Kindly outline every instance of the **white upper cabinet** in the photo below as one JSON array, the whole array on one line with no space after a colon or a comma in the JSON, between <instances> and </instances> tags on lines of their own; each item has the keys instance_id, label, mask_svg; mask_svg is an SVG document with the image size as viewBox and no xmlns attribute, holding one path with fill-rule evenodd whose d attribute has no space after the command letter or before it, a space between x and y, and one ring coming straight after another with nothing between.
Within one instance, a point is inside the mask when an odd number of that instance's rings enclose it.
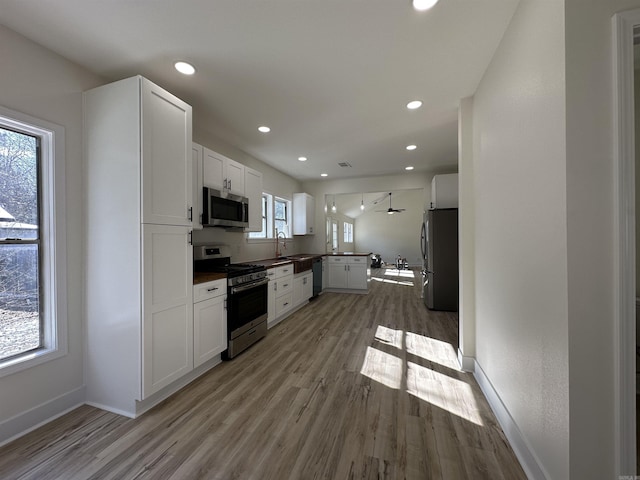
<instances>
[{"instance_id":1,"label":"white upper cabinet","mask_svg":"<svg viewBox=\"0 0 640 480\"><path fill-rule=\"evenodd\" d=\"M262 228L262 173L248 167L245 167L245 195L249 201L249 227L244 230L248 232L260 232Z\"/></svg>"},{"instance_id":2,"label":"white upper cabinet","mask_svg":"<svg viewBox=\"0 0 640 480\"><path fill-rule=\"evenodd\" d=\"M192 166L190 153L192 146L192 109L189 105L146 79L140 77L141 85L141 97L140 106L141 110L142 192L142 223L187 226L191 226L192 210Z\"/></svg>"},{"instance_id":3,"label":"white upper cabinet","mask_svg":"<svg viewBox=\"0 0 640 480\"><path fill-rule=\"evenodd\" d=\"M193 141L192 146L192 181L193 199L192 203L193 207L192 220L192 229L202 229L203 191L203 147Z\"/></svg>"},{"instance_id":4,"label":"white upper cabinet","mask_svg":"<svg viewBox=\"0 0 640 480\"><path fill-rule=\"evenodd\" d=\"M225 189L226 184L225 171L226 173L225 161L225 157L203 146L203 186L216 189L222 191Z\"/></svg>"},{"instance_id":5,"label":"white upper cabinet","mask_svg":"<svg viewBox=\"0 0 640 480\"><path fill-rule=\"evenodd\" d=\"M222 192L231 193L237 195L245 196L245 166L205 147L203 148L203 183L204 187L214 188Z\"/></svg>"},{"instance_id":6,"label":"white upper cabinet","mask_svg":"<svg viewBox=\"0 0 640 480\"><path fill-rule=\"evenodd\" d=\"M245 166L230 159L227 159L226 166L226 170L227 188L228 192L237 195L246 196L245 185Z\"/></svg>"},{"instance_id":7,"label":"white upper cabinet","mask_svg":"<svg viewBox=\"0 0 640 480\"><path fill-rule=\"evenodd\" d=\"M315 202L314 197L306 193L294 193L293 198L293 235L311 235L315 233L314 223L315 217Z\"/></svg>"},{"instance_id":8,"label":"white upper cabinet","mask_svg":"<svg viewBox=\"0 0 640 480\"><path fill-rule=\"evenodd\" d=\"M432 180L431 189L431 201L430 208L433 209L454 208L458 208L458 174L451 174L435 175Z\"/></svg>"}]
</instances>

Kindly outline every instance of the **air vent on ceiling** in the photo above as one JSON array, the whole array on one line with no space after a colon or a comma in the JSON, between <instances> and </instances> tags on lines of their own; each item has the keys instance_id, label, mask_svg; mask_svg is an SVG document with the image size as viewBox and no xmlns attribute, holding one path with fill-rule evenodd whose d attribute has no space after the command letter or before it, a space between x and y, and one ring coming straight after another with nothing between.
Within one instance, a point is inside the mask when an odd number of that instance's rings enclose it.
<instances>
[{"instance_id":1,"label":"air vent on ceiling","mask_svg":"<svg viewBox=\"0 0 640 480\"><path fill-rule=\"evenodd\" d=\"M340 162L337 164L341 167L349 167L349 168L353 166L350 163L346 162Z\"/></svg>"}]
</instances>

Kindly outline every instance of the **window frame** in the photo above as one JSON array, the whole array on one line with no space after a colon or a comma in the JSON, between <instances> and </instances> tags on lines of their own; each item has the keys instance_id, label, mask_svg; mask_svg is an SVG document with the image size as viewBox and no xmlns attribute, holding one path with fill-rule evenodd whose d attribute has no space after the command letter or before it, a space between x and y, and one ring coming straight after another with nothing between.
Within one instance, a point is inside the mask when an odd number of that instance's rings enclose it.
<instances>
[{"instance_id":1,"label":"window frame","mask_svg":"<svg viewBox=\"0 0 640 480\"><path fill-rule=\"evenodd\" d=\"M266 192L262 192L262 201L266 203L266 236L256 236L256 234L261 234L262 230L259 232L249 232L245 235L248 243L259 243L263 242L274 241L275 237L275 206L276 202L281 202L285 204L286 219L286 223L289 227L285 233L287 239L292 239L292 201L287 198ZM263 216L263 222L265 222L265 218Z\"/></svg>"},{"instance_id":2,"label":"window frame","mask_svg":"<svg viewBox=\"0 0 640 480\"><path fill-rule=\"evenodd\" d=\"M343 223L343 240L345 244L348 243L353 243L353 224L349 222L345 221Z\"/></svg>"},{"instance_id":3,"label":"window frame","mask_svg":"<svg viewBox=\"0 0 640 480\"><path fill-rule=\"evenodd\" d=\"M66 190L65 173L65 127L0 106L0 126L40 138L39 192L40 212L39 227L40 249L39 265L42 338L43 347L0 360L0 378L64 356L68 351L67 328L67 302L65 194Z\"/></svg>"}]
</instances>

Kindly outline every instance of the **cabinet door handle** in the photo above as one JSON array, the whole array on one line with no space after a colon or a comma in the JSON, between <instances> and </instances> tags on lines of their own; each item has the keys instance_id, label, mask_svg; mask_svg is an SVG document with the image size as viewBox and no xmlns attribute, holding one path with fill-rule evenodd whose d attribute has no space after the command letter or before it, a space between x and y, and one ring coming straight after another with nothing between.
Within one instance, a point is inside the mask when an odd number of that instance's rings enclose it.
<instances>
[{"instance_id":1,"label":"cabinet door handle","mask_svg":"<svg viewBox=\"0 0 640 480\"><path fill-rule=\"evenodd\" d=\"M228 182L228 189L231 190L231 179L229 179Z\"/></svg>"},{"instance_id":2,"label":"cabinet door handle","mask_svg":"<svg viewBox=\"0 0 640 480\"><path fill-rule=\"evenodd\" d=\"M209 292L214 291L220 289L217 287L213 287L206 290Z\"/></svg>"},{"instance_id":3,"label":"cabinet door handle","mask_svg":"<svg viewBox=\"0 0 640 480\"><path fill-rule=\"evenodd\" d=\"M193 207L188 207L188 220L191 221L192 221L193 217Z\"/></svg>"},{"instance_id":4,"label":"cabinet door handle","mask_svg":"<svg viewBox=\"0 0 640 480\"><path fill-rule=\"evenodd\" d=\"M223 189L227 189L228 188L227 185L227 179L224 179L223 182Z\"/></svg>"},{"instance_id":5,"label":"cabinet door handle","mask_svg":"<svg viewBox=\"0 0 640 480\"><path fill-rule=\"evenodd\" d=\"M189 231L188 236L188 243L191 245L193 245L192 240L192 231Z\"/></svg>"}]
</instances>

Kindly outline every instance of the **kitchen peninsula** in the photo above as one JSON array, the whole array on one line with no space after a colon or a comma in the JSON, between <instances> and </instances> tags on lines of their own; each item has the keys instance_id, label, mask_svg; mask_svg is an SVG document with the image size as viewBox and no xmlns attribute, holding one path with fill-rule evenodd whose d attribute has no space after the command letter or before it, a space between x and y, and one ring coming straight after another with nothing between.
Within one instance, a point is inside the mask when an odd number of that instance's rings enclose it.
<instances>
[{"instance_id":1,"label":"kitchen peninsula","mask_svg":"<svg viewBox=\"0 0 640 480\"><path fill-rule=\"evenodd\" d=\"M371 275L371 271L368 264L370 253L340 252L327 254L328 278L326 292L348 293L354 293L367 294Z\"/></svg>"}]
</instances>

